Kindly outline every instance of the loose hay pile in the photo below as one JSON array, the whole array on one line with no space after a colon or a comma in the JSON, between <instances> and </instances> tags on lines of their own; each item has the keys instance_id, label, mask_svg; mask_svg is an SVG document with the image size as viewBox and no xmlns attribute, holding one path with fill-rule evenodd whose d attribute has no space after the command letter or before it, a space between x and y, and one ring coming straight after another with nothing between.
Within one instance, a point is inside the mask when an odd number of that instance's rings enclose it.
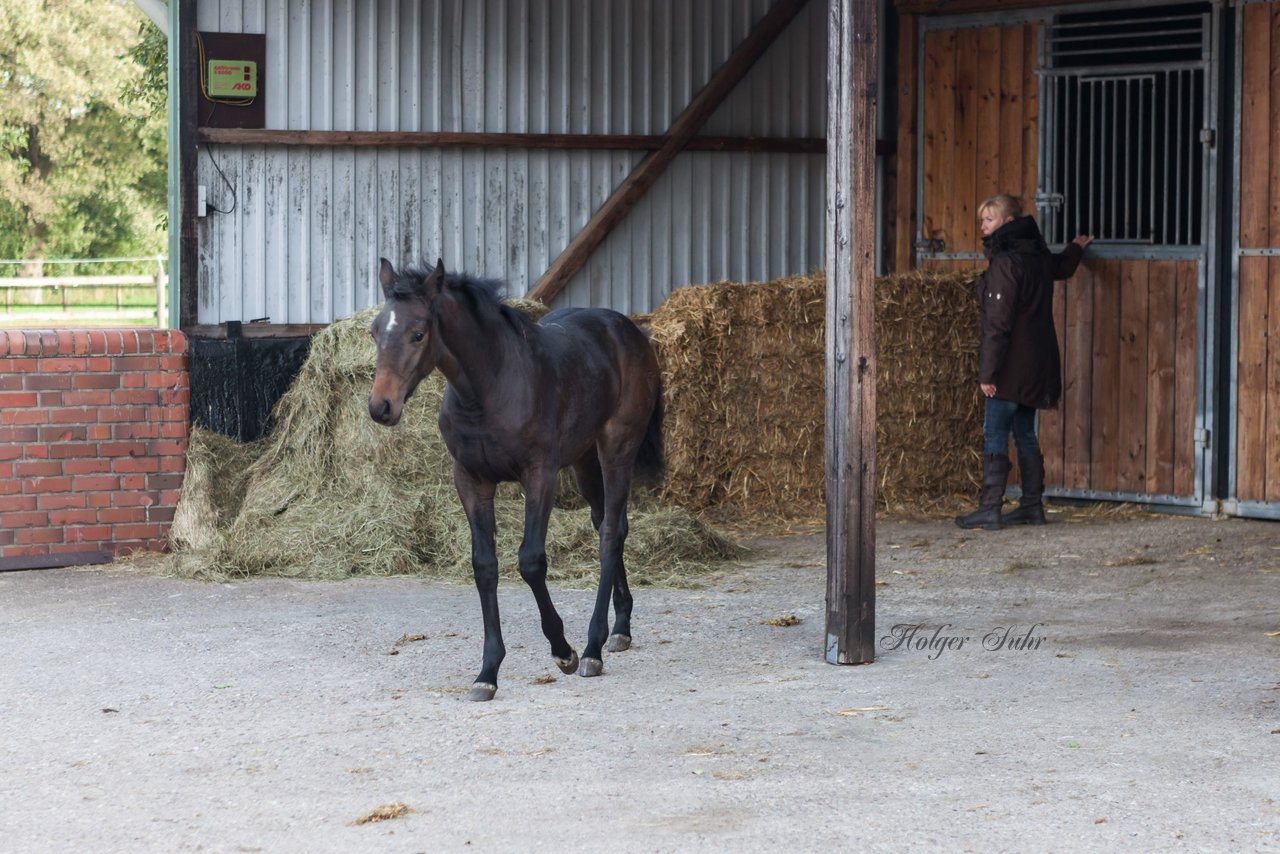
<instances>
[{"instance_id":1,"label":"loose hay pile","mask_svg":"<svg viewBox=\"0 0 1280 854\"><path fill-rule=\"evenodd\" d=\"M825 274L820 273L759 284L721 283L677 289L652 315L650 324L663 368L667 409L665 437L668 465L663 499L697 511L740 520L810 520L824 517L825 319ZM948 274L916 272L879 278L876 285L878 498L880 507L897 512L927 511L973 493L978 482L975 455L980 447L981 403L974 386L976 373L977 311L970 292L977 271Z\"/></svg>"},{"instance_id":2,"label":"loose hay pile","mask_svg":"<svg viewBox=\"0 0 1280 854\"><path fill-rule=\"evenodd\" d=\"M412 574L471 578L469 530L451 479L452 463L435 421L445 383L437 372L423 382L406 406L400 425L390 429L373 423L367 412L367 396L373 380L375 351L367 332L373 309L334 323L316 335L301 373L276 407L271 437L248 447L203 430L193 428L183 491L170 536L174 550L169 567L178 574L217 579L258 575L329 578L363 575ZM626 559L631 584L688 585L701 573L741 553L739 549L680 508L661 505L638 490L633 495ZM593 584L598 574L597 538L585 507L553 512L547 542L550 577L561 582ZM499 561L504 574L515 575L525 505L515 485L503 486L497 502ZM573 503L568 491L562 488L561 508Z\"/></svg>"}]
</instances>

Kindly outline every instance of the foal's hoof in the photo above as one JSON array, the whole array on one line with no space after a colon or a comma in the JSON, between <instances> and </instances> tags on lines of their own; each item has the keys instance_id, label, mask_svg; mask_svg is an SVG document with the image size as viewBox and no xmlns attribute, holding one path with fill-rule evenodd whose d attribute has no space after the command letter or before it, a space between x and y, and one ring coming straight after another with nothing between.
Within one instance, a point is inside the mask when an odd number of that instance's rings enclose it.
<instances>
[{"instance_id":1,"label":"foal's hoof","mask_svg":"<svg viewBox=\"0 0 1280 854\"><path fill-rule=\"evenodd\" d=\"M606 647L606 651L611 652L620 652L629 649L631 645L631 636L622 634L614 634L609 637Z\"/></svg>"},{"instance_id":2,"label":"foal's hoof","mask_svg":"<svg viewBox=\"0 0 1280 854\"><path fill-rule=\"evenodd\" d=\"M593 658L582 658L577 674L583 677L594 677L603 674L603 664L601 659Z\"/></svg>"},{"instance_id":3,"label":"foal's hoof","mask_svg":"<svg viewBox=\"0 0 1280 854\"><path fill-rule=\"evenodd\" d=\"M477 682L472 685L467 695L467 700L480 702L492 700L496 693L497 685L489 683Z\"/></svg>"},{"instance_id":4,"label":"foal's hoof","mask_svg":"<svg viewBox=\"0 0 1280 854\"><path fill-rule=\"evenodd\" d=\"M579 658L577 652L573 651L570 658L565 659L553 656L553 660L559 669L565 674L572 674L578 669L579 663Z\"/></svg>"}]
</instances>

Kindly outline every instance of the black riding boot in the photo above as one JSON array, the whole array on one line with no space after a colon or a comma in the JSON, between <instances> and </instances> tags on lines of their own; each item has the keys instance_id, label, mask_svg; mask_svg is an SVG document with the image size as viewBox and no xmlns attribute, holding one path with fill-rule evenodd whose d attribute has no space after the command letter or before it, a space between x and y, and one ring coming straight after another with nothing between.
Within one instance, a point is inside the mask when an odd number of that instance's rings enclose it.
<instances>
[{"instance_id":1,"label":"black riding boot","mask_svg":"<svg viewBox=\"0 0 1280 854\"><path fill-rule=\"evenodd\" d=\"M965 516L957 516L954 523L963 528L981 528L989 530L997 530L1001 528L1001 509L1011 463L1006 454L983 454L984 472L978 510Z\"/></svg>"},{"instance_id":2,"label":"black riding boot","mask_svg":"<svg viewBox=\"0 0 1280 854\"><path fill-rule=\"evenodd\" d=\"M1003 516L1003 523L1007 525L1018 525L1022 524L1039 525L1047 524L1042 501L1044 486L1044 462L1042 454L1037 453L1031 457L1019 456L1019 465L1021 473L1022 495L1018 507Z\"/></svg>"}]
</instances>

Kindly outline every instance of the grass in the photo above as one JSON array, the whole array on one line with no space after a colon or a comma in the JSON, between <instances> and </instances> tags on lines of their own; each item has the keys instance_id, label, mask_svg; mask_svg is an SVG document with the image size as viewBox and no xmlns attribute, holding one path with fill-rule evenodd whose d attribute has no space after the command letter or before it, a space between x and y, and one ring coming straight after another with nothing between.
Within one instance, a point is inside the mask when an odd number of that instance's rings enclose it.
<instances>
[{"instance_id":1,"label":"grass","mask_svg":"<svg viewBox=\"0 0 1280 854\"><path fill-rule=\"evenodd\" d=\"M109 326L157 326L156 306L158 301L154 284L113 286L61 288L57 286L7 287L0 289L0 326L9 328Z\"/></svg>"}]
</instances>

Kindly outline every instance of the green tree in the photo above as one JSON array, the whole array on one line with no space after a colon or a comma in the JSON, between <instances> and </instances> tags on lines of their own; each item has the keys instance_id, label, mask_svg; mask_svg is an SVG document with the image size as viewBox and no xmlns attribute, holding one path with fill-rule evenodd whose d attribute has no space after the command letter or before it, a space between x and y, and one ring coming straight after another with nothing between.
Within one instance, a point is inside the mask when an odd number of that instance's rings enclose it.
<instances>
[{"instance_id":1,"label":"green tree","mask_svg":"<svg viewBox=\"0 0 1280 854\"><path fill-rule=\"evenodd\" d=\"M154 72L145 69L139 47L149 41L154 48L154 27L129 0L0 0L0 256L33 259L158 253L166 242L160 229L166 202L167 130L163 101L154 98Z\"/></svg>"},{"instance_id":2,"label":"green tree","mask_svg":"<svg viewBox=\"0 0 1280 854\"><path fill-rule=\"evenodd\" d=\"M128 52L129 57L143 70L124 90L125 101L132 104L141 104L154 115L167 120L168 88L168 38L147 17L139 24L138 41Z\"/></svg>"}]
</instances>

